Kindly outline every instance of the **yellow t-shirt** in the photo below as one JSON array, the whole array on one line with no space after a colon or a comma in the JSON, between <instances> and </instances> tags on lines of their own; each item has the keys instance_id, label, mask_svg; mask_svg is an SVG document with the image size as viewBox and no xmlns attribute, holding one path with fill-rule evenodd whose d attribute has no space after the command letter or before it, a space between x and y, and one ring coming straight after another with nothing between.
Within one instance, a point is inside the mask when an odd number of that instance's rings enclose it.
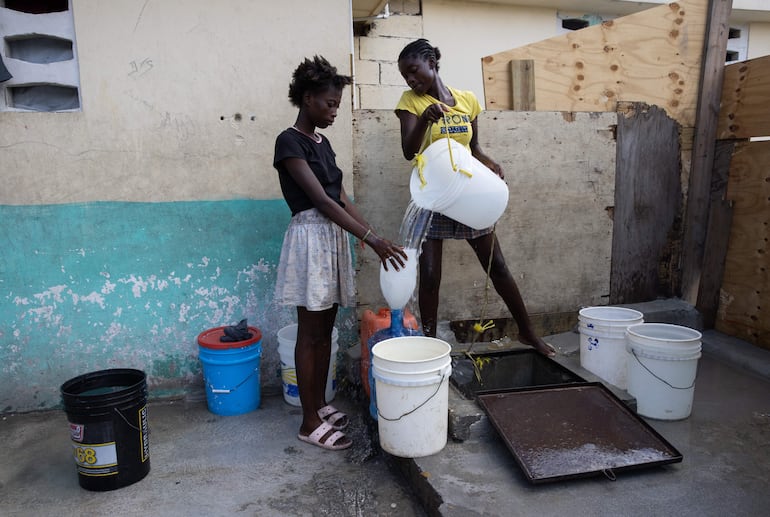
<instances>
[{"instance_id":1,"label":"yellow t-shirt","mask_svg":"<svg viewBox=\"0 0 770 517\"><path fill-rule=\"evenodd\" d=\"M483 111L474 93L470 91L462 91L447 87L455 100L455 106L446 106L450 110L445 113L444 120L431 125L431 141L425 140L419 152L422 152L429 143L445 136L448 132L449 136L459 143L469 148L472 136L472 121ZM427 107L440 101L427 94L418 96L411 90L407 90L402 95L395 109L407 111L419 117Z\"/></svg>"}]
</instances>

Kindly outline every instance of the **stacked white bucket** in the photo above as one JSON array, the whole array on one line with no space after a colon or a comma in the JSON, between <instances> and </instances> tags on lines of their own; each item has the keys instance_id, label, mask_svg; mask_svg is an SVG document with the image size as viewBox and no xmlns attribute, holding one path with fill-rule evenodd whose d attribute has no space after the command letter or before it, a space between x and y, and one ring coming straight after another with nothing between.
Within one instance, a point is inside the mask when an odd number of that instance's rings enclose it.
<instances>
[{"instance_id":1,"label":"stacked white bucket","mask_svg":"<svg viewBox=\"0 0 770 517\"><path fill-rule=\"evenodd\" d=\"M281 363L281 373L284 399L289 405L301 407L298 389L295 361L295 352L298 324L291 324L279 330L277 335L278 341L278 350ZM330 360L325 395L326 403L330 402L335 398L337 381L336 377L338 345L338 332L337 327L333 328Z\"/></svg>"},{"instance_id":2,"label":"stacked white bucket","mask_svg":"<svg viewBox=\"0 0 770 517\"><path fill-rule=\"evenodd\" d=\"M663 420L677 420L689 417L692 409L697 363L701 355L701 333L688 327L659 323L643 323L643 313L627 308L607 306L585 308L579 311L580 349L580 362L582 367L611 384L626 391L636 399L638 415Z\"/></svg>"},{"instance_id":3,"label":"stacked white bucket","mask_svg":"<svg viewBox=\"0 0 770 517\"><path fill-rule=\"evenodd\" d=\"M631 326L627 328L628 372L628 393L637 399L637 414L651 418L665 420L677 420L689 417L692 409L698 360L701 355L701 333L693 329L675 325L659 323L644 323Z\"/></svg>"},{"instance_id":4,"label":"stacked white bucket","mask_svg":"<svg viewBox=\"0 0 770 517\"><path fill-rule=\"evenodd\" d=\"M451 372L451 346L440 339L422 336L405 336L383 340L373 346L372 351L373 358L372 370L376 385L379 440L383 450L396 456L407 458L425 457L441 451L447 443L448 421L448 385Z\"/></svg>"},{"instance_id":5,"label":"stacked white bucket","mask_svg":"<svg viewBox=\"0 0 770 517\"><path fill-rule=\"evenodd\" d=\"M609 306L583 308L579 312L580 352L580 363L583 368L623 390L627 389L627 363L628 355L626 349L626 329L631 325L643 323L643 314L633 309Z\"/></svg>"}]
</instances>

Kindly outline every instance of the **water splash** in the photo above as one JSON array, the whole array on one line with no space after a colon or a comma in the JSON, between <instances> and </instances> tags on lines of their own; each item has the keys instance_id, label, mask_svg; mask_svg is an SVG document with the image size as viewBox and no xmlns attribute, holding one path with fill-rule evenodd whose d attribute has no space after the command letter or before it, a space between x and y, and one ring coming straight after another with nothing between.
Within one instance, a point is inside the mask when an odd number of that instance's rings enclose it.
<instances>
[{"instance_id":1,"label":"water splash","mask_svg":"<svg viewBox=\"0 0 770 517\"><path fill-rule=\"evenodd\" d=\"M414 298L414 292L416 284L417 270L417 264L422 247L432 220L432 211L418 207L411 199L403 217L399 233L400 240L408 257L406 266L397 271L391 270L385 271L383 267L380 268L380 288L391 310L402 310L408 302Z\"/></svg>"},{"instance_id":2,"label":"water splash","mask_svg":"<svg viewBox=\"0 0 770 517\"><path fill-rule=\"evenodd\" d=\"M661 461L670 459L671 455L664 451L651 448L621 450L615 447L609 447L589 443L574 448L552 449L530 449L523 454L532 473L535 477L542 478L567 475L571 475Z\"/></svg>"},{"instance_id":3,"label":"water splash","mask_svg":"<svg viewBox=\"0 0 770 517\"><path fill-rule=\"evenodd\" d=\"M424 208L418 207L411 199L404 214L399 233L402 245L406 248L411 248L421 250L424 241L426 237L432 221L433 212Z\"/></svg>"}]
</instances>

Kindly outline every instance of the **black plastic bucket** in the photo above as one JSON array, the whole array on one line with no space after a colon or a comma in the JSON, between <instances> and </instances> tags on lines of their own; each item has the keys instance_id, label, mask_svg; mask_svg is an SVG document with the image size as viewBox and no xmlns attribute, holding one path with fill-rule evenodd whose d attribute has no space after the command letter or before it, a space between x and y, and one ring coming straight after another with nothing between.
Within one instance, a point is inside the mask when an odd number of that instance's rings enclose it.
<instances>
[{"instance_id":1,"label":"black plastic bucket","mask_svg":"<svg viewBox=\"0 0 770 517\"><path fill-rule=\"evenodd\" d=\"M132 369L111 369L88 373L74 378L62 384L60 389L65 411L68 418L73 449L80 485L84 489L96 491L106 491L124 487L142 479L148 474L150 468L148 435L146 375L143 371Z\"/></svg>"}]
</instances>

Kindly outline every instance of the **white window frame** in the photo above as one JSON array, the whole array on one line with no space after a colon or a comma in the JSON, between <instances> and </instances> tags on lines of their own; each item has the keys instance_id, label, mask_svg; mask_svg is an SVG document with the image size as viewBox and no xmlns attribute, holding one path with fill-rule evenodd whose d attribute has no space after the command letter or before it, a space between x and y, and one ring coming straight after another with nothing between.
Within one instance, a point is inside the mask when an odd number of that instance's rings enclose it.
<instances>
[{"instance_id":1,"label":"white window frame","mask_svg":"<svg viewBox=\"0 0 770 517\"><path fill-rule=\"evenodd\" d=\"M48 85L69 87L77 89L78 107L74 109L62 110L55 110L55 112L82 110L82 104L76 43L75 39L74 18L72 12L72 0L68 0L68 11L39 14L29 14L5 8L5 2L0 1L0 53L5 66L14 77L0 84L0 112L16 111L21 112L51 112L47 110L20 109L9 105L10 97L9 87ZM7 39L32 35L47 36L67 40L72 43L73 56L70 60L44 64L34 63L8 57Z\"/></svg>"}]
</instances>

